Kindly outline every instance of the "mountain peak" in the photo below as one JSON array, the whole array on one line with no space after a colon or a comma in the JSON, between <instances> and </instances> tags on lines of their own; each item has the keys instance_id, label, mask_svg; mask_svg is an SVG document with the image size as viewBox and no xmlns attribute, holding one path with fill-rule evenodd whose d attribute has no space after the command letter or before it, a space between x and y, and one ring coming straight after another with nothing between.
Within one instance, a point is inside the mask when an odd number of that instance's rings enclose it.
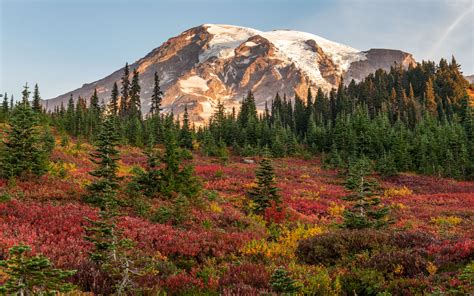
<instances>
[{"instance_id":1,"label":"mountain peak","mask_svg":"<svg viewBox=\"0 0 474 296\"><path fill-rule=\"evenodd\" d=\"M291 97L296 94L304 98L308 88L321 88L326 91L336 87L343 76L346 82L354 79L359 80L380 68L388 70L395 62L407 66L415 62L411 55L397 50L374 50L362 51L324 38L310 33L283 29L265 32L251 28L221 24L204 24L185 31L179 35L170 39L130 66L137 69L140 74L142 107L144 113L148 113L153 85L153 73L158 72L165 95L163 102L163 109L179 115L187 105L193 121L199 124L205 122L212 112L214 107L219 99L228 108L237 107L241 98L249 91L253 91L258 106L263 107L265 102L273 98L277 92L285 93ZM107 102L114 82L120 83L121 69L107 77L45 102L48 110L66 102L70 95L89 97L97 87L99 98Z\"/></svg>"}]
</instances>

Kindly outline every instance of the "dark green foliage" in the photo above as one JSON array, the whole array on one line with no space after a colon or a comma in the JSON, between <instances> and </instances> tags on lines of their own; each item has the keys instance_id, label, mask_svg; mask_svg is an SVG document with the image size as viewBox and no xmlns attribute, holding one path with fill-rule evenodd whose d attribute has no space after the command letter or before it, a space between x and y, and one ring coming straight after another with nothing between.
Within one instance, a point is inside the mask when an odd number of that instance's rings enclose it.
<instances>
[{"instance_id":1,"label":"dark green foliage","mask_svg":"<svg viewBox=\"0 0 474 296\"><path fill-rule=\"evenodd\" d=\"M384 291L385 278L382 273L375 270L367 269L352 269L351 272L341 277L341 284L342 290L345 295L360 295L375 296Z\"/></svg>"},{"instance_id":2,"label":"dark green foliage","mask_svg":"<svg viewBox=\"0 0 474 296\"><path fill-rule=\"evenodd\" d=\"M411 278L422 275L427 272L427 267L428 261L422 257L420 253L415 250L407 249L403 250L391 251L372 255L370 259L365 263L365 267L376 270L385 274L395 273L393 272L398 269L398 270L395 276L400 277L407 277Z\"/></svg>"},{"instance_id":3,"label":"dark green foliage","mask_svg":"<svg viewBox=\"0 0 474 296\"><path fill-rule=\"evenodd\" d=\"M89 173L97 179L87 187L90 194L84 198L88 202L96 205L103 209L108 205L110 199L114 199L117 190L119 186L118 182L117 171L118 166L117 162L119 158L119 152L116 147L118 143L119 139L114 127L114 117L107 117L102 124L102 128L96 140L96 151L91 154L91 160L97 165L95 170Z\"/></svg>"},{"instance_id":4,"label":"dark green foliage","mask_svg":"<svg viewBox=\"0 0 474 296\"><path fill-rule=\"evenodd\" d=\"M43 144L44 151L49 155L53 150L55 146L55 138L51 131L49 127L45 127L40 139L40 140Z\"/></svg>"},{"instance_id":5,"label":"dark green foliage","mask_svg":"<svg viewBox=\"0 0 474 296\"><path fill-rule=\"evenodd\" d=\"M161 181L162 173L159 162L160 160L159 151L151 147L144 152L147 156L147 164L144 170L140 168L135 168L133 172L134 176L128 186L130 191L132 195L139 192L148 197L156 197L160 193L160 189L159 185Z\"/></svg>"},{"instance_id":6,"label":"dark green foliage","mask_svg":"<svg viewBox=\"0 0 474 296\"><path fill-rule=\"evenodd\" d=\"M289 294L294 294L300 290L300 287L299 287L294 279L292 279L289 273L285 268L281 267L278 267L271 276L270 281L270 283L272 290L278 293Z\"/></svg>"},{"instance_id":7,"label":"dark green foliage","mask_svg":"<svg viewBox=\"0 0 474 296\"><path fill-rule=\"evenodd\" d=\"M43 109L41 103L41 99L38 86L39 85L35 84L33 95L32 107L33 111L39 114L40 113L42 113Z\"/></svg>"},{"instance_id":8,"label":"dark green foliage","mask_svg":"<svg viewBox=\"0 0 474 296\"><path fill-rule=\"evenodd\" d=\"M253 202L253 211L258 214L262 214L265 210L265 209L269 207L274 203L278 205L281 201L281 197L278 193L278 188L276 187L276 183L274 170L270 160L268 150L266 150L265 154L260 162L258 167L256 171L256 186L248 191L248 195L249 199Z\"/></svg>"},{"instance_id":9,"label":"dark green foliage","mask_svg":"<svg viewBox=\"0 0 474 296\"><path fill-rule=\"evenodd\" d=\"M163 93L160 88L160 82L159 77L157 72L155 72L154 75L154 83L153 92L151 98L151 104L150 113L153 117L154 115L159 116L161 111L161 105L162 101Z\"/></svg>"},{"instance_id":10,"label":"dark green foliage","mask_svg":"<svg viewBox=\"0 0 474 296\"><path fill-rule=\"evenodd\" d=\"M129 185L130 192L139 192L148 197L164 197L173 198L177 195L181 194L187 197L192 197L198 194L201 188L201 184L199 180L194 174L194 168L190 165L183 165L181 160L185 158L185 150L182 150L178 147L176 138L175 131L170 129L167 133L165 141L165 152L160 152L150 146L147 151L147 166L145 170L140 169L136 169L132 181Z\"/></svg>"},{"instance_id":11,"label":"dark green foliage","mask_svg":"<svg viewBox=\"0 0 474 296\"><path fill-rule=\"evenodd\" d=\"M390 236L386 233L373 230L341 230L334 232L326 233L301 241L298 246L296 253L298 259L306 263L315 265L320 264L331 266L342 261L340 260L346 259L355 254L365 251L369 251L379 249L384 245L389 244L390 240Z\"/></svg>"},{"instance_id":12,"label":"dark green foliage","mask_svg":"<svg viewBox=\"0 0 474 296\"><path fill-rule=\"evenodd\" d=\"M159 184L159 192L166 196L171 197L178 193L180 193L188 197L193 197L201 190L201 184L198 178L194 174L194 168L189 165L181 165L182 154L183 155L177 144L176 136L174 130L168 130L165 140L165 149L164 154L161 159L161 161L164 165L160 172L161 176Z\"/></svg>"},{"instance_id":13,"label":"dark green foliage","mask_svg":"<svg viewBox=\"0 0 474 296\"><path fill-rule=\"evenodd\" d=\"M110 111L113 116L117 116L119 112L119 92L118 87L116 82L115 81L111 92L110 108L109 106Z\"/></svg>"},{"instance_id":14,"label":"dark green foliage","mask_svg":"<svg viewBox=\"0 0 474 296\"><path fill-rule=\"evenodd\" d=\"M10 111L8 99L8 95L6 92L3 96L3 99L1 109L2 120L4 120L8 118L9 111Z\"/></svg>"},{"instance_id":15,"label":"dark green foliage","mask_svg":"<svg viewBox=\"0 0 474 296\"><path fill-rule=\"evenodd\" d=\"M139 265L134 252L134 243L130 240L123 237L122 230L116 226L117 204L112 192L103 196L102 207L99 213L99 219L95 220L86 218L86 222L90 225L85 227L86 234L85 239L93 244L94 248L88 253L91 259L102 272L106 273L109 278L114 284L114 289L117 295L124 295L130 292L134 284L135 277L140 276L140 272L146 269L146 267ZM141 259L146 262L146 257Z\"/></svg>"},{"instance_id":16,"label":"dark green foliage","mask_svg":"<svg viewBox=\"0 0 474 296\"><path fill-rule=\"evenodd\" d=\"M349 166L349 176L346 182L346 188L352 190L353 194L346 197L344 199L353 202L351 208L344 211L343 215L344 219L342 226L351 229L374 228L380 228L386 226L388 223L388 208L380 205L380 198L374 196L378 186L377 182L369 176L371 172L371 164L369 160L365 158L361 158Z\"/></svg>"},{"instance_id":17,"label":"dark green foliage","mask_svg":"<svg viewBox=\"0 0 474 296\"><path fill-rule=\"evenodd\" d=\"M7 295L57 295L58 292L68 292L74 290L75 286L66 282L67 278L73 275L76 271L69 271L54 268L49 259L41 255L33 256L27 255L31 250L30 246L18 245L9 249L9 259L0 261L0 270L8 277L5 283L0 288L0 293Z\"/></svg>"},{"instance_id":18,"label":"dark green foliage","mask_svg":"<svg viewBox=\"0 0 474 296\"><path fill-rule=\"evenodd\" d=\"M130 88L130 101L128 107L128 115L133 118L134 117L141 119L142 118L141 109L141 105L140 96L141 88L139 82L139 75L138 70L134 69L131 83Z\"/></svg>"},{"instance_id":19,"label":"dark green foliage","mask_svg":"<svg viewBox=\"0 0 474 296\"><path fill-rule=\"evenodd\" d=\"M126 63L123 74L121 80L121 87L120 106L119 113L120 117L124 118L129 115L130 95L130 87L129 72L129 68L128 63Z\"/></svg>"},{"instance_id":20,"label":"dark green foliage","mask_svg":"<svg viewBox=\"0 0 474 296\"><path fill-rule=\"evenodd\" d=\"M37 115L31 108L28 102L29 91L26 85L23 94L23 100L13 110L8 123L9 127L1 148L0 161L1 175L5 178L12 178L26 175L28 174L41 175L46 172L47 166L48 152L41 141L39 130Z\"/></svg>"},{"instance_id":21,"label":"dark green foliage","mask_svg":"<svg viewBox=\"0 0 474 296\"><path fill-rule=\"evenodd\" d=\"M193 149L193 142L192 133L190 129L189 115L188 114L187 106L185 106L183 118L182 125L179 136L180 146L187 149Z\"/></svg>"},{"instance_id":22,"label":"dark green foliage","mask_svg":"<svg viewBox=\"0 0 474 296\"><path fill-rule=\"evenodd\" d=\"M195 140L205 154L211 156L226 154L226 148L231 146L233 153L246 156L255 156L267 145L275 157L298 155L308 150L313 154L324 153L326 161L333 166L345 169L349 162L364 156L374 161L375 167L384 177L400 172L413 171L418 173L468 179L474 177L474 166L472 112L465 89L467 85L454 60L450 64L441 59L439 66L432 62L423 62L415 67L404 69L397 64L388 71L378 70L358 83L352 81L346 86L340 80L339 87L326 94L319 88L314 99L309 88L305 101L299 97L289 98L277 94L271 102L265 102L265 112L258 116L255 98L251 92L243 99L240 109L226 112L223 102L219 102L207 126L195 130L185 113L182 128L178 126L172 113L165 116L160 113L163 94L159 86L158 73L155 73L150 116L144 121L140 114L140 88L137 70L131 77L127 64L123 72L119 112L121 118L116 127L125 143L141 147L152 137L156 143L163 144L167 128L177 129L178 145L191 149ZM93 113L82 98L77 98L77 104L71 99L67 108L56 109L52 116L56 125L75 137L90 139L98 132L91 120ZM114 88L114 99L119 88Z\"/></svg>"}]
</instances>

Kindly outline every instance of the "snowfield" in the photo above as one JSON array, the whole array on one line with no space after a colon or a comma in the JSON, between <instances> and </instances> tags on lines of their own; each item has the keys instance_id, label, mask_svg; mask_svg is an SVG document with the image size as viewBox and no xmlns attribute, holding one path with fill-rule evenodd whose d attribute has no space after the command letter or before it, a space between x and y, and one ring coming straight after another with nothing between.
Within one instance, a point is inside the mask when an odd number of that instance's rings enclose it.
<instances>
[{"instance_id":1,"label":"snowfield","mask_svg":"<svg viewBox=\"0 0 474 296\"><path fill-rule=\"evenodd\" d=\"M180 85L183 92L187 93L191 93L191 94L197 91L206 92L209 88L207 84L207 81L202 78L198 76L192 76L184 80L180 81Z\"/></svg>"},{"instance_id":2,"label":"snowfield","mask_svg":"<svg viewBox=\"0 0 474 296\"><path fill-rule=\"evenodd\" d=\"M256 46L256 42L246 41L253 36L258 35L270 41L277 49L277 56L287 64L294 64L308 76L311 80L320 85L328 84L322 76L318 64L318 60L322 57L307 44L307 40L314 40L317 46L320 47L325 54L334 61L337 66L337 72L342 75L343 72L347 71L351 63L366 59L365 54L361 51L346 45L331 41L316 35L304 32L289 30L275 30L268 32L264 32L250 28L227 25L206 24L204 26L213 37L208 47L199 57L200 64L212 57L216 57L220 59L233 58L235 49L242 44L249 47Z\"/></svg>"}]
</instances>

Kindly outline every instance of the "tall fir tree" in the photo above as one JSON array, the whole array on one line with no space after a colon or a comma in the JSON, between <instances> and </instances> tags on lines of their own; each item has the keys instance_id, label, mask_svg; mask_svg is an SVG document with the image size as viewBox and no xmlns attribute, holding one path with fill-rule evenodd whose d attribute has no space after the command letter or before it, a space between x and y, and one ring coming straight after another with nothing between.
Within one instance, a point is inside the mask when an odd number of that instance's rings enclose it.
<instances>
[{"instance_id":1,"label":"tall fir tree","mask_svg":"<svg viewBox=\"0 0 474 296\"><path fill-rule=\"evenodd\" d=\"M41 175L45 173L47 169L47 161L48 155L40 139L38 131L38 121L37 114L31 108L29 104L28 99L30 93L26 84L23 91L23 97L21 102L13 109L9 123L9 128L4 139L1 151L0 167L2 177L11 178L18 177L30 174Z\"/></svg>"},{"instance_id":2,"label":"tall fir tree","mask_svg":"<svg viewBox=\"0 0 474 296\"><path fill-rule=\"evenodd\" d=\"M140 96L141 88L139 82L139 74L137 70L138 69L134 69L131 83L130 88L130 96L129 111L129 115L141 119L141 103Z\"/></svg>"},{"instance_id":3,"label":"tall fir tree","mask_svg":"<svg viewBox=\"0 0 474 296\"><path fill-rule=\"evenodd\" d=\"M163 92L161 90L159 77L157 72L155 72L154 75L154 83L153 92L151 98L151 106L150 111L151 115L155 115L159 116L162 109L161 110L161 105L163 96Z\"/></svg>"},{"instance_id":4,"label":"tall fir tree","mask_svg":"<svg viewBox=\"0 0 474 296\"><path fill-rule=\"evenodd\" d=\"M119 92L118 87L116 82L115 81L111 92L111 97L109 110L110 112L113 116L117 116L119 111Z\"/></svg>"},{"instance_id":5,"label":"tall fir tree","mask_svg":"<svg viewBox=\"0 0 474 296\"><path fill-rule=\"evenodd\" d=\"M120 107L120 111L119 113L121 117L126 117L127 115L128 117L130 100L129 101L130 91L129 68L128 63L126 63L123 74L121 80L121 88Z\"/></svg>"},{"instance_id":6,"label":"tall fir tree","mask_svg":"<svg viewBox=\"0 0 474 296\"><path fill-rule=\"evenodd\" d=\"M436 115L437 109L437 101L433 85L433 82L431 78L429 78L425 86L425 93L424 102L425 108L429 114L434 115Z\"/></svg>"},{"instance_id":7,"label":"tall fir tree","mask_svg":"<svg viewBox=\"0 0 474 296\"><path fill-rule=\"evenodd\" d=\"M161 194L170 198L176 197L177 195L181 194L187 197L193 197L200 191L201 185L198 179L194 175L194 168L190 165L184 165L181 163L183 158L182 151L179 149L176 132L174 128L169 128L166 130L165 143L165 151L163 156L161 158L161 162L165 165L161 172L160 191Z\"/></svg>"},{"instance_id":8,"label":"tall fir tree","mask_svg":"<svg viewBox=\"0 0 474 296\"><path fill-rule=\"evenodd\" d=\"M41 103L41 99L38 84L35 84L33 95L32 107L33 111L39 114L40 113L42 113L43 109Z\"/></svg>"},{"instance_id":9,"label":"tall fir tree","mask_svg":"<svg viewBox=\"0 0 474 296\"><path fill-rule=\"evenodd\" d=\"M281 201L281 198L278 192L279 190L276 186L276 176L271 162L269 157L270 157L268 149L265 149L264 155L262 159L259 163L259 165L255 172L256 176L256 186L252 188L248 191L248 195L249 199L253 202L253 211L258 214L263 214L267 208L273 204L279 205Z\"/></svg>"},{"instance_id":10,"label":"tall fir tree","mask_svg":"<svg viewBox=\"0 0 474 296\"><path fill-rule=\"evenodd\" d=\"M188 113L187 106L185 106L183 117L182 126L180 132L180 143L181 147L192 150L191 149L193 148L193 143L192 132L190 128L189 114Z\"/></svg>"},{"instance_id":11,"label":"tall fir tree","mask_svg":"<svg viewBox=\"0 0 474 296\"><path fill-rule=\"evenodd\" d=\"M75 289L75 286L65 280L74 274L75 270L64 270L55 268L48 258L42 255L30 256L31 249L29 246L21 245L16 245L9 249L9 258L6 260L0 260L0 270L6 276L6 280L0 287L0 292L4 295L55 295L59 293L63 293L70 292Z\"/></svg>"},{"instance_id":12,"label":"tall fir tree","mask_svg":"<svg viewBox=\"0 0 474 296\"><path fill-rule=\"evenodd\" d=\"M95 151L91 153L91 161L96 164L96 168L89 174L96 178L91 184L87 186L88 194L85 198L85 201L97 205L103 210L105 210L109 204L114 202L116 192L119 187L117 172L118 168L119 152L117 148L119 137L115 129L114 117L107 116L101 126L101 130L97 137L95 145Z\"/></svg>"},{"instance_id":13,"label":"tall fir tree","mask_svg":"<svg viewBox=\"0 0 474 296\"><path fill-rule=\"evenodd\" d=\"M344 199L352 202L352 207L344 211L343 215L344 219L342 226L349 229L380 228L384 227L389 223L388 216L389 211L388 207L382 206L380 204L380 198L376 197L375 195L378 185L374 179L370 177L371 169L371 164L369 159L363 157L350 165L349 170L349 177L346 182L346 188L353 191L353 194L346 197Z\"/></svg>"}]
</instances>

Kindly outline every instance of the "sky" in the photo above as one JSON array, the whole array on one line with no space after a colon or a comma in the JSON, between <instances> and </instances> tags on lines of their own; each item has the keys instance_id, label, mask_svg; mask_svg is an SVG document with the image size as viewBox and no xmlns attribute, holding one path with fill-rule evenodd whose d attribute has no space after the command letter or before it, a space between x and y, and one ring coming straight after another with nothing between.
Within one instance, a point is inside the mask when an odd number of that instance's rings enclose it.
<instances>
[{"instance_id":1,"label":"sky","mask_svg":"<svg viewBox=\"0 0 474 296\"><path fill-rule=\"evenodd\" d=\"M442 57L450 59L453 54L465 75L474 75L474 0L279 0L74 0L0 0L0 93L8 92L18 98L23 86L38 83L42 98L49 99L104 77L123 66L127 62L132 63L163 43L169 38L179 34L186 29L206 23L227 24L245 26L264 31L276 29L290 29L308 32L362 50L373 48L384 48L399 49L413 54L417 61L430 59L438 61Z\"/></svg>"}]
</instances>

